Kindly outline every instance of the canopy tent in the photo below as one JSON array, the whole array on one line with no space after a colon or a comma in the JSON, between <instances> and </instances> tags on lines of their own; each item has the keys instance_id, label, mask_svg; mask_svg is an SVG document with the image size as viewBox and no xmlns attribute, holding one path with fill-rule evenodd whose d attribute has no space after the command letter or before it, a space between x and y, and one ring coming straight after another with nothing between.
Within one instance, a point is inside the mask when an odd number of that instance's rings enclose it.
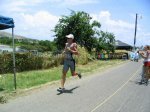
<instances>
[{"instance_id":1,"label":"canopy tent","mask_svg":"<svg viewBox=\"0 0 150 112\"><path fill-rule=\"evenodd\" d=\"M0 16L0 30L4 30L7 29L12 28L12 34L13 48L13 66L14 80L14 84L16 90L16 73L15 60L15 52L14 39L14 23L13 18L5 17L4 16Z\"/></svg>"},{"instance_id":2,"label":"canopy tent","mask_svg":"<svg viewBox=\"0 0 150 112\"><path fill-rule=\"evenodd\" d=\"M11 18L0 16L0 30L2 30L10 28L14 28L14 22L12 18Z\"/></svg>"}]
</instances>

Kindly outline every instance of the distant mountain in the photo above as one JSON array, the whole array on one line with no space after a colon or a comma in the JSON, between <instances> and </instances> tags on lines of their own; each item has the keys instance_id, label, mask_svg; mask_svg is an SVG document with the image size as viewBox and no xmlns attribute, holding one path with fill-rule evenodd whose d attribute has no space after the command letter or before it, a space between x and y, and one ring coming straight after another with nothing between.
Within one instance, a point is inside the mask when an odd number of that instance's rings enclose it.
<instances>
[{"instance_id":1,"label":"distant mountain","mask_svg":"<svg viewBox=\"0 0 150 112\"><path fill-rule=\"evenodd\" d=\"M11 39L12 35L12 34L7 32L1 31L0 32L0 38L3 37L10 37ZM17 39L23 39L32 40L36 40L34 39L29 38L22 36L18 35L14 35L14 38Z\"/></svg>"}]
</instances>

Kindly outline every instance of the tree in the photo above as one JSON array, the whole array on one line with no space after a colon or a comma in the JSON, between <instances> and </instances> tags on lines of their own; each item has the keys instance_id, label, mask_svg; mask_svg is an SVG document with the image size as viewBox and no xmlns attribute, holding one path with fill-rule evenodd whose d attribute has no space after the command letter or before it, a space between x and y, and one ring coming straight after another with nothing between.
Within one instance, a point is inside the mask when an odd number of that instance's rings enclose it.
<instances>
[{"instance_id":1,"label":"tree","mask_svg":"<svg viewBox=\"0 0 150 112\"><path fill-rule=\"evenodd\" d=\"M1 45L2 44L11 45L12 43L12 39L8 37L1 37L0 40Z\"/></svg>"},{"instance_id":2,"label":"tree","mask_svg":"<svg viewBox=\"0 0 150 112\"><path fill-rule=\"evenodd\" d=\"M76 42L82 46L83 46L90 52L94 47L95 49L95 41L97 40L95 36L96 34L98 29L102 26L101 25L99 22L95 21L91 22L92 17L87 13L82 11L83 12L78 12L72 11L70 16L63 16L61 17L63 18L59 19L59 23L55 26L54 30L56 38L54 40L56 43L58 49L63 49L65 45L66 39L66 37L65 36L71 33L74 35L75 39ZM97 30L93 30L95 29L93 28L97 29Z\"/></svg>"},{"instance_id":3,"label":"tree","mask_svg":"<svg viewBox=\"0 0 150 112\"><path fill-rule=\"evenodd\" d=\"M107 52L114 52L115 50L115 35L113 33L109 33L107 32L108 39L107 44L108 45L107 48Z\"/></svg>"},{"instance_id":4,"label":"tree","mask_svg":"<svg viewBox=\"0 0 150 112\"><path fill-rule=\"evenodd\" d=\"M100 34L99 39L98 38L97 43L96 50L99 51L105 50L107 53L112 52L114 52L115 48L114 46L115 42L115 37L113 33L105 32L102 31L98 34Z\"/></svg>"},{"instance_id":5,"label":"tree","mask_svg":"<svg viewBox=\"0 0 150 112\"><path fill-rule=\"evenodd\" d=\"M41 40L40 42L39 40L39 45L43 46L44 47L45 47L44 51L53 51L57 48L54 47L56 46L55 43L56 42L45 40Z\"/></svg>"}]
</instances>

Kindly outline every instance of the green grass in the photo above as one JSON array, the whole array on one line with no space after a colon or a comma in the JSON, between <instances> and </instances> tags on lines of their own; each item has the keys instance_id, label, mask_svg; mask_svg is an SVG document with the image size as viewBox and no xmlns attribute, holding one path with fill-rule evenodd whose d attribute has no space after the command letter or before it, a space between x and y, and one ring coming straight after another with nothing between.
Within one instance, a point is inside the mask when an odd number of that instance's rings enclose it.
<instances>
[{"instance_id":1,"label":"green grass","mask_svg":"<svg viewBox=\"0 0 150 112\"><path fill-rule=\"evenodd\" d=\"M23 89L28 88L42 84L52 81L60 79L60 75L62 70L61 71L61 67L56 67L58 68L54 68L47 70L49 69L45 70L31 71L30 71L18 73L16 75L17 79L16 77L17 81L17 88L19 89ZM5 91L8 91L9 92L14 90L13 75L14 74L6 74L2 77L1 78L0 87L3 87Z\"/></svg>"},{"instance_id":2,"label":"green grass","mask_svg":"<svg viewBox=\"0 0 150 112\"><path fill-rule=\"evenodd\" d=\"M62 66L58 66L60 67L57 67L45 70L30 71L18 73L16 74L17 78L17 88L20 89L25 89L29 88L43 84L53 81L59 80L61 78L62 70ZM105 68L105 67L113 65L113 66L122 62L122 60L111 60L109 61L94 61L89 63L85 65L77 65L76 70L81 72L82 73L87 73L95 71L99 69ZM1 77L0 78L0 93L5 92L5 93L9 93L13 91L14 91L13 74L5 74ZM69 71L67 75L69 77L71 76L70 71Z\"/></svg>"},{"instance_id":3,"label":"green grass","mask_svg":"<svg viewBox=\"0 0 150 112\"><path fill-rule=\"evenodd\" d=\"M81 71L81 73L91 72L98 71L96 70L100 71L100 70L108 67L109 65L109 67L112 66L119 64L124 61L120 60L111 60L107 61L103 60L98 60L100 61L94 61L89 63L85 65L78 65L77 67L77 71Z\"/></svg>"}]
</instances>

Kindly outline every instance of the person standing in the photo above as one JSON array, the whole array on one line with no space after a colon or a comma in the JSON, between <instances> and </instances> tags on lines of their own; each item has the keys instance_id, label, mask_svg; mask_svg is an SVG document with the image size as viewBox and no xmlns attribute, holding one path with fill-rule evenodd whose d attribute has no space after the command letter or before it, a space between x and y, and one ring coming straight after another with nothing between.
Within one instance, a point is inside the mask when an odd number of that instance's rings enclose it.
<instances>
[{"instance_id":1,"label":"person standing","mask_svg":"<svg viewBox=\"0 0 150 112\"><path fill-rule=\"evenodd\" d=\"M142 72L142 76L140 84L144 83L143 82L147 84L148 84L148 77L147 79L146 75L145 71L146 73L146 68L149 67L150 67L150 46L146 45L144 48L144 53L143 51L139 51L139 53L142 57L143 59L144 57L144 62L142 63L144 63Z\"/></svg>"},{"instance_id":2,"label":"person standing","mask_svg":"<svg viewBox=\"0 0 150 112\"><path fill-rule=\"evenodd\" d=\"M57 91L62 92L65 90L64 86L66 79L66 75L69 69L70 68L72 76L78 76L81 80L82 75L80 73L76 73L75 70L75 60L73 59L73 55L77 55L79 54L77 49L77 45L74 41L74 35L72 34L68 34L70 35L66 35L67 39L67 43L66 43L64 51L63 50L64 55L64 59L63 68L61 80L61 87L58 88Z\"/></svg>"},{"instance_id":3,"label":"person standing","mask_svg":"<svg viewBox=\"0 0 150 112\"><path fill-rule=\"evenodd\" d=\"M133 60L138 62L139 58L139 56L138 52L135 52L134 58L135 59Z\"/></svg>"}]
</instances>

